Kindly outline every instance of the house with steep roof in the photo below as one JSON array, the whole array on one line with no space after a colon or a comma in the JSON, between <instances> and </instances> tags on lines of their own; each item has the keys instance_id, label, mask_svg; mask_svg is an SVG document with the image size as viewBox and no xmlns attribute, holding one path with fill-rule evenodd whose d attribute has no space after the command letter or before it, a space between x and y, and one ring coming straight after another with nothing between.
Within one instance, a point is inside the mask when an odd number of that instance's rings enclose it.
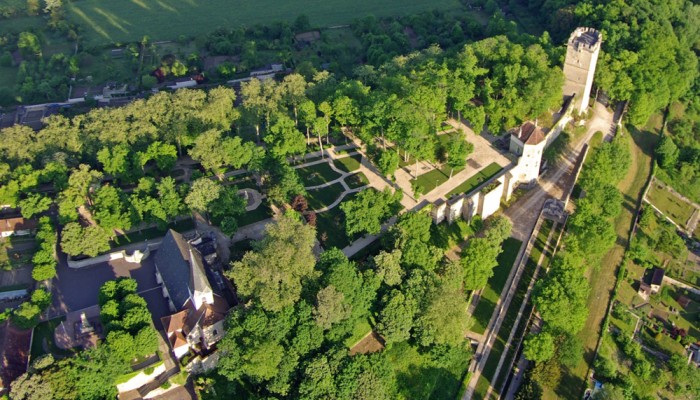
<instances>
[{"instance_id":1,"label":"house with steep roof","mask_svg":"<svg viewBox=\"0 0 700 400\"><path fill-rule=\"evenodd\" d=\"M197 248L180 234L170 229L162 241L154 259L157 282L162 284L162 292L174 314L161 318L162 323L172 349L177 358L181 358L190 351L203 354L213 351L215 344L223 337L225 316L229 308L229 303L221 292L212 288L207 272L208 265L205 259Z\"/></svg>"},{"instance_id":2,"label":"house with steep roof","mask_svg":"<svg viewBox=\"0 0 700 400\"><path fill-rule=\"evenodd\" d=\"M511 132L510 139L509 151L519 157L516 170L514 170L514 178L519 182L529 184L534 183L539 176L542 158L545 147L547 143L544 131L535 123L528 121L516 129Z\"/></svg>"}]
</instances>

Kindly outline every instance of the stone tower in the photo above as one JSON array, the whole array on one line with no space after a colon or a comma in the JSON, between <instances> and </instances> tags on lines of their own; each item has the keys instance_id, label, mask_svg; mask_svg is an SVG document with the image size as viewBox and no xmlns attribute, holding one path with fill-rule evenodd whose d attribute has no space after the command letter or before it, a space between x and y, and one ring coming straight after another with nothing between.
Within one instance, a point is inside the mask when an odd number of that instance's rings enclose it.
<instances>
[{"instance_id":1,"label":"stone tower","mask_svg":"<svg viewBox=\"0 0 700 400\"><path fill-rule=\"evenodd\" d=\"M565 97L574 96L574 108L580 113L585 112L588 106L590 93L602 41L602 33L592 28L578 27L571 35L567 44L567 50L565 62L563 70L565 77L563 93Z\"/></svg>"}]
</instances>

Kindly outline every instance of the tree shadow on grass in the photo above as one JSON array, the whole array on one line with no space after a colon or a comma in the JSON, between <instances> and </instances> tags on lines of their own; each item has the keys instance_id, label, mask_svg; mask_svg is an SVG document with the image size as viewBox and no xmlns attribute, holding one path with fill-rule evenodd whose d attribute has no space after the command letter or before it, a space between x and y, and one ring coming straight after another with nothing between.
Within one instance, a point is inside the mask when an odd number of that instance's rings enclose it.
<instances>
[{"instance_id":1,"label":"tree shadow on grass","mask_svg":"<svg viewBox=\"0 0 700 400\"><path fill-rule=\"evenodd\" d=\"M575 399L580 398L585 390L585 384L587 383L578 376L568 367L562 366L561 373L561 379L559 384L555 390L555 392L560 399ZM592 351L587 351L586 360L592 357Z\"/></svg>"},{"instance_id":2,"label":"tree shadow on grass","mask_svg":"<svg viewBox=\"0 0 700 400\"><path fill-rule=\"evenodd\" d=\"M423 366L412 369L406 373L398 373L397 378L400 392L408 399L452 400L458 397L461 387L461 379L445 368L441 368L430 366Z\"/></svg>"}]
</instances>

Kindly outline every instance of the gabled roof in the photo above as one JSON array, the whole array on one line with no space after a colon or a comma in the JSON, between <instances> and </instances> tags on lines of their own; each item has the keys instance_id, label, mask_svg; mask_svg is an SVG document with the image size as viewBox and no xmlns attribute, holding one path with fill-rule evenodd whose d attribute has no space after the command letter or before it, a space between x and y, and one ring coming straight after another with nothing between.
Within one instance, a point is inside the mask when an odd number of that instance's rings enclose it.
<instances>
[{"instance_id":1,"label":"gabled roof","mask_svg":"<svg viewBox=\"0 0 700 400\"><path fill-rule=\"evenodd\" d=\"M186 322L189 310L185 308L185 310L179 312L171 315L162 317L161 322L165 331L169 337L176 332L186 330Z\"/></svg>"},{"instance_id":2,"label":"gabled roof","mask_svg":"<svg viewBox=\"0 0 700 400\"><path fill-rule=\"evenodd\" d=\"M545 135L541 128L537 126L533 123L528 121L524 124L518 129L513 132L513 135L524 144L532 145L536 145L540 143L545 140Z\"/></svg>"},{"instance_id":3,"label":"gabled roof","mask_svg":"<svg viewBox=\"0 0 700 400\"><path fill-rule=\"evenodd\" d=\"M169 230L156 253L155 258L155 265L162 278L164 284L173 303L177 309L182 309L190 297L190 292L211 290L199 252L195 249L184 239L182 235L172 230Z\"/></svg>"},{"instance_id":4,"label":"gabled roof","mask_svg":"<svg viewBox=\"0 0 700 400\"><path fill-rule=\"evenodd\" d=\"M665 274L665 270L661 268L655 267L653 273L651 277L651 284L654 285L661 285Z\"/></svg>"}]
</instances>

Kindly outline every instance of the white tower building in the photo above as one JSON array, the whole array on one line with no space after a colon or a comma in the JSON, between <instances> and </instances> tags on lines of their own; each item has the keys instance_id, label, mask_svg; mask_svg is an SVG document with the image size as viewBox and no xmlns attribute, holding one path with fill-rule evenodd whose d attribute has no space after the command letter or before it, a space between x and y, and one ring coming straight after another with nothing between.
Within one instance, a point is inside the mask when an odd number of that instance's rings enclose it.
<instances>
[{"instance_id":1,"label":"white tower building","mask_svg":"<svg viewBox=\"0 0 700 400\"><path fill-rule=\"evenodd\" d=\"M563 92L564 96L574 96L574 109L581 113L585 112L588 106L596 65L600 50L602 41L602 33L592 28L578 27L571 35L567 44L567 51L563 71L565 76L565 80Z\"/></svg>"}]
</instances>

